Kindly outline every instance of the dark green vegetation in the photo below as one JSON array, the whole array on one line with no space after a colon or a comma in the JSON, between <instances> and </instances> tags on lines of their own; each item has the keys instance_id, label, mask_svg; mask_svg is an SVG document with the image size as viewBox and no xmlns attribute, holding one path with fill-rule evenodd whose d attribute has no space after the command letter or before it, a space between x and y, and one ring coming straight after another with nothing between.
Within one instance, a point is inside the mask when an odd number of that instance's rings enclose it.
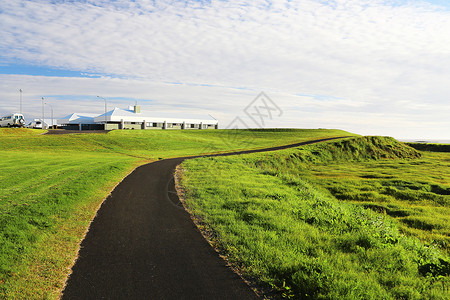
<instances>
[{"instance_id":1,"label":"dark green vegetation","mask_svg":"<svg viewBox=\"0 0 450 300\"><path fill-rule=\"evenodd\" d=\"M450 152L450 144L439 144L421 143L406 143L410 146L418 150L424 151L441 152Z\"/></svg>"},{"instance_id":2,"label":"dark green vegetation","mask_svg":"<svg viewBox=\"0 0 450 300\"><path fill-rule=\"evenodd\" d=\"M238 157L202 158L183 162L181 182L185 190L186 205L209 236L213 244L247 277L271 289L275 295L290 298L335 299L447 299L449 290L449 228L450 155L419 152L391 138L377 137L362 137L311 145L272 153L243 155Z\"/></svg>"},{"instance_id":3,"label":"dark green vegetation","mask_svg":"<svg viewBox=\"0 0 450 300\"><path fill-rule=\"evenodd\" d=\"M25 299L57 298L76 255L79 243L102 201L116 184L133 169L137 166L156 159L178 156L197 155L203 153L267 147L329 137L352 135L338 130L275 130L163 131L115 131L105 134L42 135L42 130L16 129L0 129L0 298Z\"/></svg>"}]
</instances>

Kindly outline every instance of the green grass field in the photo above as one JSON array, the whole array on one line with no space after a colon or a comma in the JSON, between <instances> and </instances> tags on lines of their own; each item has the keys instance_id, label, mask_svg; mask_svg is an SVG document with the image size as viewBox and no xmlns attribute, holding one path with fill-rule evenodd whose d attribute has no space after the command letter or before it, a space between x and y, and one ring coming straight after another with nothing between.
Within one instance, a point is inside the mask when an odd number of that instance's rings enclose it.
<instances>
[{"instance_id":1,"label":"green grass field","mask_svg":"<svg viewBox=\"0 0 450 300\"><path fill-rule=\"evenodd\" d=\"M18 129L0 129L0 299L57 299L78 250L79 243L103 200L117 183L137 166L162 158L196 155L206 153L267 147L329 137L346 136L353 134L337 130L258 130L164 131L113 131L107 134L42 135L42 130Z\"/></svg>"},{"instance_id":2,"label":"green grass field","mask_svg":"<svg viewBox=\"0 0 450 300\"><path fill-rule=\"evenodd\" d=\"M390 138L362 137L329 142L270 153L249 154L236 157L204 158L186 161L181 165L180 179L185 195L185 204L214 246L248 279L278 297L301 299L448 299L450 283L449 247L450 153L419 152Z\"/></svg>"},{"instance_id":3,"label":"green grass field","mask_svg":"<svg viewBox=\"0 0 450 300\"><path fill-rule=\"evenodd\" d=\"M47 152L67 152L71 153L78 152L115 153L144 159L155 160L162 158L185 156L191 156L200 154L224 152L235 150L254 149L300 142L313 139L341 136L350 136L354 134L339 130L318 129L314 130L291 129L239 130L164 130L120 130L112 131L107 134L81 134L59 135L42 135L39 130L19 129L0 129L0 150L28 152L42 151Z\"/></svg>"}]
</instances>

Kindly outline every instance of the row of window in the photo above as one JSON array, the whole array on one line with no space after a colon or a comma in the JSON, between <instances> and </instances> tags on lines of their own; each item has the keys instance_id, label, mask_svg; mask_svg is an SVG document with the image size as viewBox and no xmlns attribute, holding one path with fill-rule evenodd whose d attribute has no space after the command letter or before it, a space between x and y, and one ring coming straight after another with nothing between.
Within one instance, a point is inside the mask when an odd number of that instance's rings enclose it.
<instances>
[{"instance_id":1,"label":"row of window","mask_svg":"<svg viewBox=\"0 0 450 300\"><path fill-rule=\"evenodd\" d=\"M21 115L16 115L11 116L11 115L3 117L0 120L9 120L13 118L13 117L14 116L15 121L16 120L23 119L23 116Z\"/></svg>"},{"instance_id":2,"label":"row of window","mask_svg":"<svg viewBox=\"0 0 450 300\"><path fill-rule=\"evenodd\" d=\"M157 123L147 122L146 125L146 127L160 128L163 128L164 124L165 123ZM182 127L183 124L181 123L167 123L167 128ZM200 124L186 124L186 128L199 128L200 126ZM125 122L125 124L137 125L141 125L143 123L141 122ZM211 128L215 126L213 125L211 125L203 124L203 128Z\"/></svg>"}]
</instances>

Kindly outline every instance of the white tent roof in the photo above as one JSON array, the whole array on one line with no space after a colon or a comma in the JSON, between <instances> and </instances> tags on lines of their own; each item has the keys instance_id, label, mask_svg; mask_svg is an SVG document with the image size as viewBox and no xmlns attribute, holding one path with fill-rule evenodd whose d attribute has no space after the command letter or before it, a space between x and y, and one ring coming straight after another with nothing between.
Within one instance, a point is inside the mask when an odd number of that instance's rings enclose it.
<instances>
[{"instance_id":1,"label":"white tent roof","mask_svg":"<svg viewBox=\"0 0 450 300\"><path fill-rule=\"evenodd\" d=\"M178 113L156 112L155 111L149 112L143 111L140 113L136 113L132 110L126 109L122 109L115 107L114 109L107 112L106 114L106 118L108 122L119 122L122 120L126 122L141 122L144 120L147 122L157 122L180 123L186 122L187 123L196 123L211 124L215 125L219 122L210 116L198 115L185 115ZM105 113L97 116L93 119L97 123L104 122L105 118Z\"/></svg>"},{"instance_id":2,"label":"white tent roof","mask_svg":"<svg viewBox=\"0 0 450 300\"><path fill-rule=\"evenodd\" d=\"M60 119L58 119L58 124L95 124L94 118L99 114L83 113L73 113L69 115Z\"/></svg>"},{"instance_id":3,"label":"white tent roof","mask_svg":"<svg viewBox=\"0 0 450 300\"><path fill-rule=\"evenodd\" d=\"M61 124L56 121L58 121L55 117L53 120L50 118L45 118L44 121L44 126L60 125ZM31 122L29 122L27 126L37 122L41 122L42 119L38 118L39 119L35 119Z\"/></svg>"}]
</instances>

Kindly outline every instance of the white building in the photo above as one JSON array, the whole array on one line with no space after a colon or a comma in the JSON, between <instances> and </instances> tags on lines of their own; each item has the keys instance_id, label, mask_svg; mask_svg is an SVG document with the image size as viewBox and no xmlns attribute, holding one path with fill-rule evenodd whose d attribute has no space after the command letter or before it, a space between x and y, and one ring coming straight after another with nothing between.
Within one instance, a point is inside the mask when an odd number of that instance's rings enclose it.
<instances>
[{"instance_id":1,"label":"white building","mask_svg":"<svg viewBox=\"0 0 450 300\"><path fill-rule=\"evenodd\" d=\"M68 129L88 130L89 129L105 129L109 130L118 129L218 129L218 121L210 116L179 116L172 114L153 112L141 112L140 106L136 105L125 109L115 108L105 114L97 115L90 114L74 113L62 119L57 120L59 124Z\"/></svg>"},{"instance_id":2,"label":"white building","mask_svg":"<svg viewBox=\"0 0 450 300\"><path fill-rule=\"evenodd\" d=\"M58 119L57 121L59 125L67 129L84 130L103 129L103 126L99 126L101 125L95 123L94 118L99 114L85 113L73 113L61 119Z\"/></svg>"},{"instance_id":3,"label":"white building","mask_svg":"<svg viewBox=\"0 0 450 300\"><path fill-rule=\"evenodd\" d=\"M45 118L44 121L44 129L53 128L55 128L59 126L58 120L56 119L49 119ZM42 119L34 119L33 121L26 125L27 127L32 128L38 129L42 129Z\"/></svg>"}]
</instances>

